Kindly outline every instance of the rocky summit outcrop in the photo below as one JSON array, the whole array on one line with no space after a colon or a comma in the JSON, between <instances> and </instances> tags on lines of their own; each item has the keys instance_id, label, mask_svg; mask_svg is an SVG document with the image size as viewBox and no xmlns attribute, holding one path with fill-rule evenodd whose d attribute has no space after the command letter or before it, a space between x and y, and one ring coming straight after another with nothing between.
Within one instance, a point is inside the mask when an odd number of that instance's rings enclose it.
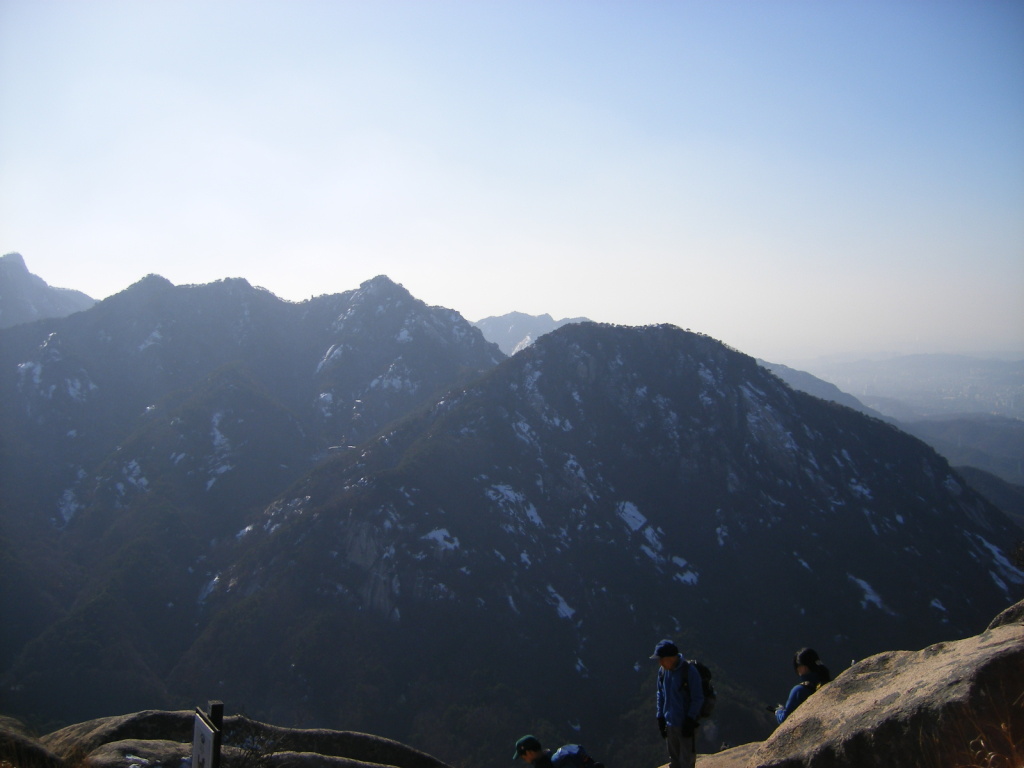
<instances>
[{"instance_id":1,"label":"rocky summit outcrop","mask_svg":"<svg viewBox=\"0 0 1024 768\"><path fill-rule=\"evenodd\" d=\"M240 715L224 717L222 736L222 766L252 768L384 768L448 768L445 764L425 753L388 739L361 733L320 729L290 729L258 722ZM68 765L108 768L135 765L151 768L178 768L191 758L194 713L189 711L145 711L128 715L98 719L66 727L43 737L34 746L30 742L21 751L33 746L33 754L48 759L30 763L11 761L15 766L36 765L57 768Z\"/></svg>"},{"instance_id":2,"label":"rocky summit outcrop","mask_svg":"<svg viewBox=\"0 0 1024 768\"><path fill-rule=\"evenodd\" d=\"M700 768L868 768L872 766L920 766L927 768L982 766L1013 768L1024 765L1024 600L1000 614L982 634L967 639L933 645L917 652L897 651L878 654L853 665L811 697L761 746L747 745L700 760Z\"/></svg>"}]
</instances>

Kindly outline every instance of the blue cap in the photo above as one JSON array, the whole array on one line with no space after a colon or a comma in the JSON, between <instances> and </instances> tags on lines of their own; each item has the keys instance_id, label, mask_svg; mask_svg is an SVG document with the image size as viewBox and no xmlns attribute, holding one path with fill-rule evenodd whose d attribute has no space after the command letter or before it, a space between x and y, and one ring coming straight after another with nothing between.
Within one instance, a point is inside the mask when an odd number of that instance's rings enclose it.
<instances>
[{"instance_id":1,"label":"blue cap","mask_svg":"<svg viewBox=\"0 0 1024 768\"><path fill-rule=\"evenodd\" d=\"M650 658L653 659L660 659L679 655L679 648L671 641L666 639L659 642L656 647L654 653Z\"/></svg>"}]
</instances>

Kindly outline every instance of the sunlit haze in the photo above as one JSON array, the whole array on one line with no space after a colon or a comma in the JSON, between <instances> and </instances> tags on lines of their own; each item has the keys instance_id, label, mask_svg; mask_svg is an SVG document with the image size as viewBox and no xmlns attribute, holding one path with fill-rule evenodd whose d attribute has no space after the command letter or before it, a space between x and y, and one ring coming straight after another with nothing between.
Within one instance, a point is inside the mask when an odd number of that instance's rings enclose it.
<instances>
[{"instance_id":1,"label":"sunlit haze","mask_svg":"<svg viewBox=\"0 0 1024 768\"><path fill-rule=\"evenodd\" d=\"M750 354L788 364L817 357L926 352L1024 355L1024 2L584 2L577 0L250 2L0 0L0 253L20 252L31 270L49 283L104 298L155 272L180 285L240 276L290 301L349 290L383 273L427 303L453 308L470 320L517 311L625 324L671 323L708 334Z\"/></svg>"}]
</instances>

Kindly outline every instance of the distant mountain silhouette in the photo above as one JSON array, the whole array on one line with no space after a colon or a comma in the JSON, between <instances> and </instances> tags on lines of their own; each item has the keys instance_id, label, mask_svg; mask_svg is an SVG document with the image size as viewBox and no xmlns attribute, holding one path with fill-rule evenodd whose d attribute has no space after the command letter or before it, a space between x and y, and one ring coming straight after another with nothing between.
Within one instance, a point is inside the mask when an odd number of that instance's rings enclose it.
<instances>
[{"instance_id":1,"label":"distant mountain silhouette","mask_svg":"<svg viewBox=\"0 0 1024 768\"><path fill-rule=\"evenodd\" d=\"M701 729L704 748L764 738L772 729L765 706L789 680L792 650L811 642L830 659L862 658L875 652L967 637L1021 594L1024 576L1006 557L1020 532L926 444L887 423L792 389L754 360L712 339L670 326L565 325L509 358L454 311L425 305L383 275L347 292L292 304L237 279L182 287L152 275L83 313L0 331L0 616L0 711L52 726L117 712L173 708L218 698L263 721L376 733L414 746L458 767L508 761L493 748L530 731L547 743L580 741L608 764L662 760L663 746L651 721L655 668L648 658L655 641L669 635L713 668L720 696L716 716Z\"/></svg>"},{"instance_id":2,"label":"distant mountain silhouette","mask_svg":"<svg viewBox=\"0 0 1024 768\"><path fill-rule=\"evenodd\" d=\"M965 414L958 416L936 417L905 422L902 428L933 446L953 464L975 467L993 474L1014 485L1024 485L1024 420L988 414Z\"/></svg>"},{"instance_id":3,"label":"distant mountain silhouette","mask_svg":"<svg viewBox=\"0 0 1024 768\"><path fill-rule=\"evenodd\" d=\"M836 385L818 378L807 372L776 363L758 359L758 363L772 372L793 388L826 400L850 407L865 414L878 418L886 418L880 412L866 406L855 397L839 389Z\"/></svg>"},{"instance_id":4,"label":"distant mountain silhouette","mask_svg":"<svg viewBox=\"0 0 1024 768\"><path fill-rule=\"evenodd\" d=\"M590 322L586 317L568 318L555 321L548 313L537 316L516 312L484 318L474 323L484 334L485 338L497 344L506 355L512 355L533 343L541 336L570 323Z\"/></svg>"},{"instance_id":5,"label":"distant mountain silhouette","mask_svg":"<svg viewBox=\"0 0 1024 768\"><path fill-rule=\"evenodd\" d=\"M891 422L929 444L955 466L976 469L981 473L971 473L971 477L993 492L998 499L1007 500L1008 496L985 480L985 475L993 475L1012 485L1024 485L1024 423L1021 419L983 413L967 413L923 418L913 409L897 401L875 396L872 401L884 405L887 415L866 406L857 399L837 387L806 372L763 361L758 361L794 388ZM913 382L905 381L901 385L923 397L929 385L926 379L915 391ZM997 503L1006 512L1009 508Z\"/></svg>"},{"instance_id":6,"label":"distant mountain silhouette","mask_svg":"<svg viewBox=\"0 0 1024 768\"><path fill-rule=\"evenodd\" d=\"M43 279L29 272L22 255L11 253L0 257L0 328L5 328L46 318L59 318L87 309L96 301L80 291L49 286Z\"/></svg>"},{"instance_id":7,"label":"distant mountain silhouette","mask_svg":"<svg viewBox=\"0 0 1024 768\"><path fill-rule=\"evenodd\" d=\"M1024 530L1024 485L1012 484L993 474L972 466L957 467L957 470L971 486L988 499L1020 527Z\"/></svg>"}]
</instances>

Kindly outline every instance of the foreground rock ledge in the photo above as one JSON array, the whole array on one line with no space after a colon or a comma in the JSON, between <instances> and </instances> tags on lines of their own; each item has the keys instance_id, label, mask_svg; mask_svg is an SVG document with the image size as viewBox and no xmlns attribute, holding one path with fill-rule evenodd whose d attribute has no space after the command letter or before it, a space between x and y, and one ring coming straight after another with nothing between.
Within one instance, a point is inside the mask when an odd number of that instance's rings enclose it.
<instances>
[{"instance_id":1,"label":"foreground rock ledge","mask_svg":"<svg viewBox=\"0 0 1024 768\"><path fill-rule=\"evenodd\" d=\"M937 644L917 652L897 651L875 655L849 668L810 698L768 740L699 759L700 768L866 768L872 766L922 766L930 768L977 765L1014 768L1024 763L1024 600L1000 614L983 634L964 640Z\"/></svg>"},{"instance_id":2,"label":"foreground rock ledge","mask_svg":"<svg viewBox=\"0 0 1024 768\"><path fill-rule=\"evenodd\" d=\"M320 729L289 729L266 724L237 715L224 718L223 755L227 764L246 764L257 762L261 768L378 768L385 766L396 768L449 768L446 764L429 755L392 740L361 733ZM66 727L39 739L42 746L65 765L84 764L91 768L124 767L128 756L139 765L178 768L186 758L190 758L194 712L146 711L130 715L99 719Z\"/></svg>"}]
</instances>

